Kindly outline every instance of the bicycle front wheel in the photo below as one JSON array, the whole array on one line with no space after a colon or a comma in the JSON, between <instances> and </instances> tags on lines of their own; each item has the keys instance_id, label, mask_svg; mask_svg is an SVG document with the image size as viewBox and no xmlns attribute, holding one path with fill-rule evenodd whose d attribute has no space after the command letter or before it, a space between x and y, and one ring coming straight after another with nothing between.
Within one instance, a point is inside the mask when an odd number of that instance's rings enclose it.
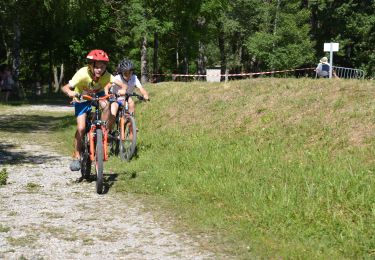
<instances>
[{"instance_id":1,"label":"bicycle front wheel","mask_svg":"<svg viewBox=\"0 0 375 260\"><path fill-rule=\"evenodd\" d=\"M88 135L86 132L82 141L81 160L81 172L82 178L89 180L90 179L91 169L91 162L89 152L89 142Z\"/></svg>"},{"instance_id":2,"label":"bicycle front wheel","mask_svg":"<svg viewBox=\"0 0 375 260\"><path fill-rule=\"evenodd\" d=\"M103 163L104 159L103 146L103 134L101 129L96 129L96 152L95 156L96 170L96 189L98 194L102 194L103 190Z\"/></svg>"},{"instance_id":3,"label":"bicycle front wheel","mask_svg":"<svg viewBox=\"0 0 375 260\"><path fill-rule=\"evenodd\" d=\"M127 116L123 122L120 126L121 129L120 134L121 132L120 153L120 158L123 160L130 161L134 154L136 149L137 132L135 119L131 116Z\"/></svg>"}]
</instances>

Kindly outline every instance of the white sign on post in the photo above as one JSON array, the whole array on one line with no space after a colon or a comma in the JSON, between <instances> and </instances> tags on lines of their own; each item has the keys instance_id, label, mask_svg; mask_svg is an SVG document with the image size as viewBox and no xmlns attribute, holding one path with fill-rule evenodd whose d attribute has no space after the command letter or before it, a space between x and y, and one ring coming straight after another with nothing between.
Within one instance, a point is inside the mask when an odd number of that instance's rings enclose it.
<instances>
[{"instance_id":1,"label":"white sign on post","mask_svg":"<svg viewBox=\"0 0 375 260\"><path fill-rule=\"evenodd\" d=\"M332 74L333 58L333 52L337 52L339 49L339 43L324 43L324 51L326 52L330 52L330 67L329 78L332 78Z\"/></svg>"},{"instance_id":2,"label":"white sign on post","mask_svg":"<svg viewBox=\"0 0 375 260\"><path fill-rule=\"evenodd\" d=\"M331 51L331 47L332 45L332 50L333 52L337 52L339 49L339 43L324 43L324 50L325 52L329 52Z\"/></svg>"}]
</instances>

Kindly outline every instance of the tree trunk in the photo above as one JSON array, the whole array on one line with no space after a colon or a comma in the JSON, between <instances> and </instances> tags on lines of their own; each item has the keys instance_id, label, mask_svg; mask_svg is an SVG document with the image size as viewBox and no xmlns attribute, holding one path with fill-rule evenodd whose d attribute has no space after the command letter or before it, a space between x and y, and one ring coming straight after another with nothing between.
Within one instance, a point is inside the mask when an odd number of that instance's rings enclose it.
<instances>
[{"instance_id":1,"label":"tree trunk","mask_svg":"<svg viewBox=\"0 0 375 260\"><path fill-rule=\"evenodd\" d=\"M184 70L183 74L187 75L188 73L189 75L189 63L188 58L185 54L184 60L183 58ZM184 81L188 81L188 77L186 75L184 78Z\"/></svg>"},{"instance_id":2,"label":"tree trunk","mask_svg":"<svg viewBox=\"0 0 375 260\"><path fill-rule=\"evenodd\" d=\"M9 65L9 63L11 55L11 50L9 49L8 42L5 40L9 37L7 37L7 33L5 32L6 28L4 25L3 27L1 23L0 26L0 30L1 34L2 42L6 55L6 60Z\"/></svg>"},{"instance_id":3,"label":"tree trunk","mask_svg":"<svg viewBox=\"0 0 375 260\"><path fill-rule=\"evenodd\" d=\"M58 78L58 68L57 66L53 66L53 73L54 83L53 81L54 89L54 93L55 93L59 92L62 82L62 81L64 74L64 64L61 64L60 75Z\"/></svg>"},{"instance_id":4,"label":"tree trunk","mask_svg":"<svg viewBox=\"0 0 375 260\"><path fill-rule=\"evenodd\" d=\"M226 62L225 44L224 34L222 29L222 25L220 25L219 32L219 37L218 37L220 53L221 63L221 73L222 75L225 74L227 65Z\"/></svg>"},{"instance_id":5,"label":"tree trunk","mask_svg":"<svg viewBox=\"0 0 375 260\"><path fill-rule=\"evenodd\" d=\"M143 36L142 40L141 49L141 83L144 84L148 81L147 68L147 40L146 36Z\"/></svg>"},{"instance_id":6,"label":"tree trunk","mask_svg":"<svg viewBox=\"0 0 375 260\"><path fill-rule=\"evenodd\" d=\"M17 97L19 97L23 95L23 91L19 91L21 90L19 81L20 67L20 49L21 33L19 23L19 19L18 15L17 15L13 25L14 29L14 39L13 58L13 63L14 79L16 83L16 93Z\"/></svg>"},{"instance_id":7,"label":"tree trunk","mask_svg":"<svg viewBox=\"0 0 375 260\"><path fill-rule=\"evenodd\" d=\"M243 47L242 43L239 47L238 52L240 67L240 73L242 74L244 73L244 69L243 54Z\"/></svg>"},{"instance_id":8,"label":"tree trunk","mask_svg":"<svg viewBox=\"0 0 375 260\"><path fill-rule=\"evenodd\" d=\"M59 86L63 85L62 84L62 81L64 77L64 65L62 62L61 67L61 68L59 80Z\"/></svg>"},{"instance_id":9,"label":"tree trunk","mask_svg":"<svg viewBox=\"0 0 375 260\"><path fill-rule=\"evenodd\" d=\"M277 34L277 30L279 15L280 4L280 0L278 0L277 3L276 11L275 16L273 28L273 35L276 35ZM271 70L273 71L275 70L274 63L275 62L271 62ZM276 49L275 42L273 42L273 50L275 50ZM271 74L272 78L274 75L275 74Z\"/></svg>"},{"instance_id":10,"label":"tree trunk","mask_svg":"<svg viewBox=\"0 0 375 260\"><path fill-rule=\"evenodd\" d=\"M199 41L198 44L198 56L197 63L198 75L205 75L206 73L206 63L207 59L205 55L205 44L201 41ZM199 27L199 31L203 32L202 35L203 37L205 30L204 30L206 22L205 18L203 16L199 16L201 17L198 17L197 22ZM203 80L206 78L201 76L197 79L199 80Z\"/></svg>"},{"instance_id":11,"label":"tree trunk","mask_svg":"<svg viewBox=\"0 0 375 260\"><path fill-rule=\"evenodd\" d=\"M179 43L177 42L175 57L176 59L176 73L177 73L181 72L179 71L180 67L179 54ZM176 76L172 76L172 80L175 81L176 81L177 77Z\"/></svg>"},{"instance_id":12,"label":"tree trunk","mask_svg":"<svg viewBox=\"0 0 375 260\"><path fill-rule=\"evenodd\" d=\"M199 43L199 51L197 64L198 70L198 75L205 75L206 73L206 57L204 51L204 45L200 40ZM199 77L199 80L204 80L204 77Z\"/></svg>"},{"instance_id":13,"label":"tree trunk","mask_svg":"<svg viewBox=\"0 0 375 260\"><path fill-rule=\"evenodd\" d=\"M53 80L53 75L50 73L53 72L52 57L52 52L49 48L48 52L49 58L49 80L48 84L49 86L49 90L48 92L49 94L53 92L53 88L52 84Z\"/></svg>"},{"instance_id":14,"label":"tree trunk","mask_svg":"<svg viewBox=\"0 0 375 260\"><path fill-rule=\"evenodd\" d=\"M159 45L158 34L156 31L154 34L154 44L153 61L153 75L152 82L157 83L159 80L159 75L156 74L159 74L158 61L158 49Z\"/></svg>"},{"instance_id":15,"label":"tree trunk","mask_svg":"<svg viewBox=\"0 0 375 260\"><path fill-rule=\"evenodd\" d=\"M183 51L184 49L183 54L184 54L183 65L184 65L183 72L185 75L189 74L189 54L188 50L189 42L187 38L185 36L183 47L184 45ZM188 76L184 77L184 81L188 81Z\"/></svg>"}]
</instances>

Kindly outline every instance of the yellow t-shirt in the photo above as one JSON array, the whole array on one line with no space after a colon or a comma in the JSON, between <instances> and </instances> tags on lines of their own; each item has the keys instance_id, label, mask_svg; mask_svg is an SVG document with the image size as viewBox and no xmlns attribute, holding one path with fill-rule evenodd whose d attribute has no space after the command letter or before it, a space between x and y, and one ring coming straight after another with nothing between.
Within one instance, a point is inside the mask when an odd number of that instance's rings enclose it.
<instances>
[{"instance_id":1,"label":"yellow t-shirt","mask_svg":"<svg viewBox=\"0 0 375 260\"><path fill-rule=\"evenodd\" d=\"M83 95L88 94L92 94L97 93L104 90L104 87L109 83L113 83L114 81L114 76L107 71L101 76L98 82L94 82L89 72L89 68L86 66L87 67L83 67L76 72L73 77L69 82L69 85L73 88L74 86L74 91L78 93Z\"/></svg>"}]
</instances>

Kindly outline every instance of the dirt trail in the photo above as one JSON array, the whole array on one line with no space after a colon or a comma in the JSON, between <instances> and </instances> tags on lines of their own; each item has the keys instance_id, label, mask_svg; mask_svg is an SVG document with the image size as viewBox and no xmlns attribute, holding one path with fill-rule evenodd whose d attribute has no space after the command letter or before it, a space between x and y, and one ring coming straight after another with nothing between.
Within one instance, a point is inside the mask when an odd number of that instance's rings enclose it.
<instances>
[{"instance_id":1,"label":"dirt trail","mask_svg":"<svg viewBox=\"0 0 375 260\"><path fill-rule=\"evenodd\" d=\"M79 173L68 170L69 158L60 155L45 145L36 145L32 140L33 133L29 133L30 142L0 138L0 169L6 168L9 174L8 184L0 187L0 259L133 259L218 259L217 255L201 248L197 241L185 234L175 233L165 226L158 223L151 212L147 211L139 200L132 196L120 197L110 192L104 195L96 195L95 190L95 183L81 182L76 182ZM21 108L17 108L11 113L25 113ZM54 108L37 106L30 110ZM54 109L62 110L58 106Z\"/></svg>"}]
</instances>

